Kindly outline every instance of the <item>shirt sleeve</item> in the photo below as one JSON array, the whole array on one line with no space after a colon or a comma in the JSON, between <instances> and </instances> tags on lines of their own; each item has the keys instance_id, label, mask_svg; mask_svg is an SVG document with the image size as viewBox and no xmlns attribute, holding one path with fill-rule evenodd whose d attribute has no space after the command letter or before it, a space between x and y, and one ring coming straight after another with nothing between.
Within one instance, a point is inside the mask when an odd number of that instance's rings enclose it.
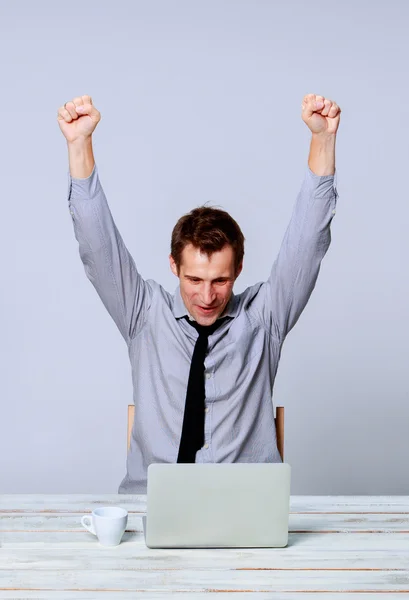
<instances>
[{"instance_id":1,"label":"shirt sleeve","mask_svg":"<svg viewBox=\"0 0 409 600\"><path fill-rule=\"evenodd\" d=\"M307 303L315 286L322 261L330 245L331 239L330 225L335 214L338 195L336 188L336 175L318 176L307 166L299 193L277 257L274 263L268 280L261 285L253 306L270 332L282 343L289 331L293 328Z\"/></svg>"},{"instance_id":2,"label":"shirt sleeve","mask_svg":"<svg viewBox=\"0 0 409 600\"><path fill-rule=\"evenodd\" d=\"M126 247L113 219L107 200L100 182L96 164L89 178L73 178L68 171L68 204L73 223L75 236L79 244L79 253L84 266L86 275L93 285L109 313L115 322L125 340L129 344L144 320L150 305L152 290L148 283L141 277L129 252Z\"/></svg>"}]
</instances>

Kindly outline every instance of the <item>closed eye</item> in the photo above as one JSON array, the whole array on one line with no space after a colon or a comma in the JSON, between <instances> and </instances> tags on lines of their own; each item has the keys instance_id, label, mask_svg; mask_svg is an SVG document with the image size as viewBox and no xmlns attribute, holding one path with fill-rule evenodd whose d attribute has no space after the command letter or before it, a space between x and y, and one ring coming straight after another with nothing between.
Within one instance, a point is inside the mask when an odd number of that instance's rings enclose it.
<instances>
[{"instance_id":1,"label":"closed eye","mask_svg":"<svg viewBox=\"0 0 409 600\"><path fill-rule=\"evenodd\" d=\"M222 278L214 280L213 281L212 283L225 283L229 281L229 279L227 278ZM186 277L188 280L194 283L198 283L198 282L202 281L200 278Z\"/></svg>"}]
</instances>

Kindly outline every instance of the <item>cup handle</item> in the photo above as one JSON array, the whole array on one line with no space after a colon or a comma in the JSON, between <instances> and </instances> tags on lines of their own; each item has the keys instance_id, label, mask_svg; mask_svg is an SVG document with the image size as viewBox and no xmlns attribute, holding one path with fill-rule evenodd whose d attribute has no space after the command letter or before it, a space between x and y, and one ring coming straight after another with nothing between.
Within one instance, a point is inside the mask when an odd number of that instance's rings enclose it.
<instances>
[{"instance_id":1,"label":"cup handle","mask_svg":"<svg viewBox=\"0 0 409 600\"><path fill-rule=\"evenodd\" d=\"M97 535L93 526L91 517L87 515L83 515L81 519L81 523L84 528L94 535Z\"/></svg>"}]
</instances>

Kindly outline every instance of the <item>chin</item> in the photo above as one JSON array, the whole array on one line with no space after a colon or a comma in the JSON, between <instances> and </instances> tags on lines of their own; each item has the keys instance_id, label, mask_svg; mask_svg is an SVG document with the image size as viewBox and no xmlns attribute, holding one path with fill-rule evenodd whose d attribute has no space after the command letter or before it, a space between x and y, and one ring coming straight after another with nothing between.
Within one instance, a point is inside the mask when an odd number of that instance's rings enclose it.
<instances>
[{"instance_id":1,"label":"chin","mask_svg":"<svg viewBox=\"0 0 409 600\"><path fill-rule=\"evenodd\" d=\"M200 325L203 325L207 326L211 325L217 320L218 316L214 317L216 316L207 317L199 316L198 317L196 320Z\"/></svg>"},{"instance_id":2,"label":"chin","mask_svg":"<svg viewBox=\"0 0 409 600\"><path fill-rule=\"evenodd\" d=\"M201 314L194 314L194 316L196 320L199 324L206 325L211 325L218 319L221 314L222 311L219 311L212 314L207 315Z\"/></svg>"}]
</instances>

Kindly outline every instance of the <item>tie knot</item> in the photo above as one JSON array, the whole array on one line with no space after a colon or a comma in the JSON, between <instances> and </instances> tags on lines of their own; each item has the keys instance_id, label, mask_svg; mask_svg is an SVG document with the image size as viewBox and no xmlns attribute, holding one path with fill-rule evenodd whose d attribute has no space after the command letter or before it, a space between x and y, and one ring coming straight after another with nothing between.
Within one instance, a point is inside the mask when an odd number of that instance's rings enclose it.
<instances>
[{"instance_id":1,"label":"tie knot","mask_svg":"<svg viewBox=\"0 0 409 600\"><path fill-rule=\"evenodd\" d=\"M202 325L196 322L191 320L187 317L186 318L189 324L197 330L200 336L204 336L208 337L210 335L220 326L228 319L228 317L224 317L216 320L212 325L208 326Z\"/></svg>"}]
</instances>

